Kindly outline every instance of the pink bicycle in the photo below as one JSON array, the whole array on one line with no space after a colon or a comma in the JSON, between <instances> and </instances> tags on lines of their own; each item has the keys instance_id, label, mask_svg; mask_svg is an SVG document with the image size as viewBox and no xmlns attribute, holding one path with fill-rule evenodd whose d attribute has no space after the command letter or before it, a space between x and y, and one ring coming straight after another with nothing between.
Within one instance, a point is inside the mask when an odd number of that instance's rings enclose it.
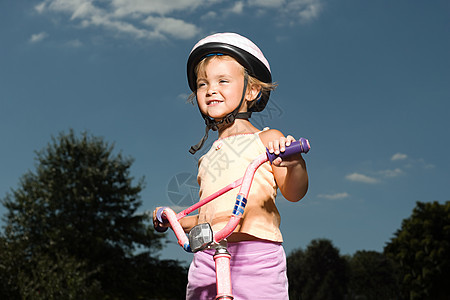
<instances>
[{"instance_id":1,"label":"pink bicycle","mask_svg":"<svg viewBox=\"0 0 450 300\"><path fill-rule=\"evenodd\" d=\"M214 249L215 251L213 258L215 262L217 295L214 300L223 299L233 299L231 282L230 265L231 256L227 250L227 244L226 239L236 228L244 212L248 196L254 175L259 167L269 160L271 164L275 158L280 157L284 158L294 154L303 153L308 153L310 146L307 139L302 138L299 140L291 143L286 150L278 155L271 153L267 150L252 161L247 168L243 177L216 192L177 214L171 209L167 207L163 207L159 208L156 214L157 220L161 223L165 223L169 222L178 240L178 243L185 251L193 253L207 249ZM226 226L218 232L214 233L209 223L198 224L186 235L179 221L184 217L212 200L238 186L241 186L237 195L235 205L230 218ZM165 231L168 227L156 228L157 231Z\"/></svg>"}]
</instances>

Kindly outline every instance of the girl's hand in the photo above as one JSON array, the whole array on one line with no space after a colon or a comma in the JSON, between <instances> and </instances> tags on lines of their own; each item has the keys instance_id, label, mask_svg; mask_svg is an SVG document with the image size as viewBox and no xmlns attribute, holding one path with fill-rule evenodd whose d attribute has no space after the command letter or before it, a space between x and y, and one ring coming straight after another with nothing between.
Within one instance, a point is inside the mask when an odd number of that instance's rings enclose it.
<instances>
[{"instance_id":1,"label":"girl's hand","mask_svg":"<svg viewBox=\"0 0 450 300\"><path fill-rule=\"evenodd\" d=\"M269 142L267 147L270 153L273 153L277 155L285 151L286 147L296 140L293 136L289 135L285 137L282 136L278 139ZM292 167L300 164L303 160L300 154L296 155L292 155L287 158L283 159L281 157L277 157L271 164L278 167Z\"/></svg>"},{"instance_id":2,"label":"girl's hand","mask_svg":"<svg viewBox=\"0 0 450 300\"><path fill-rule=\"evenodd\" d=\"M159 222L156 216L158 209L162 207L157 207L153 212L153 223L155 230L159 232L163 232L167 230L169 227L169 223L163 223Z\"/></svg>"},{"instance_id":3,"label":"girl's hand","mask_svg":"<svg viewBox=\"0 0 450 300\"><path fill-rule=\"evenodd\" d=\"M296 202L303 198L307 191L308 187L308 178L306 168L306 164L302 157L301 153L295 154L284 159L277 157L272 163L272 168L277 185L285 199L292 202ZM260 136L263 143L270 153L278 154L285 151L286 147L296 140L295 138L289 135L285 137L280 131L273 129L268 129L270 130L263 131Z\"/></svg>"}]
</instances>

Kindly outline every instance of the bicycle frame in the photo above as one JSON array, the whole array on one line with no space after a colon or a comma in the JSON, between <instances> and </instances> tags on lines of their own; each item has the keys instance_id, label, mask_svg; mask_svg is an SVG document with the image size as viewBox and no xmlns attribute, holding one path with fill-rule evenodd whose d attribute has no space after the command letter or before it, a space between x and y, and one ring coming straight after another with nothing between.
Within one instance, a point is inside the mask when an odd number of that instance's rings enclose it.
<instances>
[{"instance_id":1,"label":"bicycle frame","mask_svg":"<svg viewBox=\"0 0 450 300\"><path fill-rule=\"evenodd\" d=\"M169 222L178 240L178 244L187 252L195 252L207 249L216 249L213 258L215 262L217 295L215 299L233 299L231 282L230 263L231 256L228 252L226 238L233 233L239 223L241 218L244 213L248 195L256 172L260 166L268 161L272 163L275 158L280 157L284 158L297 153L307 153L310 148L308 140L303 138L294 142L283 152L278 155L271 153L267 150L266 153L261 154L252 161L247 168L243 177L235 181L223 188L177 214L171 209L167 207L161 207L157 212L157 218L159 222L164 223ZM240 187L232 214L226 226L217 232L213 233L209 224L207 224L206 231L209 226L210 233L205 235L205 224L200 224L191 229L188 239L179 221L186 216L200 207L240 185ZM195 240L196 236L190 236L193 231L203 233L200 244ZM194 248L191 248L191 244L198 245Z\"/></svg>"}]
</instances>

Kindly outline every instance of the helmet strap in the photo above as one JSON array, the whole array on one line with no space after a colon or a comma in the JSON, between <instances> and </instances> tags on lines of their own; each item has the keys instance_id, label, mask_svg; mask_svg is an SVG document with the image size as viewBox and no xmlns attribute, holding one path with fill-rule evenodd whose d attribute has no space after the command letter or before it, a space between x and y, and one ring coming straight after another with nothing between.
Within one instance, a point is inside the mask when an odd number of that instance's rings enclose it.
<instances>
[{"instance_id":1,"label":"helmet strap","mask_svg":"<svg viewBox=\"0 0 450 300\"><path fill-rule=\"evenodd\" d=\"M247 89L248 81L248 75L245 70L244 77L244 87L241 99L239 105L230 113L220 120L218 121L209 117L201 112L201 114L206 123L205 133L202 139L195 145L190 148L189 153L194 154L203 147L204 144L208 137L209 130L217 131L221 127L227 127L234 123L235 119L249 119L253 113L251 111L243 112L239 112L240 108L241 108L244 101Z\"/></svg>"}]
</instances>

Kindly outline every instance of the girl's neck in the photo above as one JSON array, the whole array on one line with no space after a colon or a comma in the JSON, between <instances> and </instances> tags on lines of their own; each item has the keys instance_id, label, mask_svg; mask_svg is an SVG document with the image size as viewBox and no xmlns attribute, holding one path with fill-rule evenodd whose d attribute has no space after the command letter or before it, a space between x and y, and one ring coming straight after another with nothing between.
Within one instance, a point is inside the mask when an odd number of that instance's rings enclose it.
<instances>
[{"instance_id":1,"label":"girl's neck","mask_svg":"<svg viewBox=\"0 0 450 300\"><path fill-rule=\"evenodd\" d=\"M251 124L248 120L242 119L236 119L233 123L233 124L224 128L219 128L218 132L218 136L220 139L225 138L236 135L243 134L249 134L254 133L259 131L258 129Z\"/></svg>"}]
</instances>

